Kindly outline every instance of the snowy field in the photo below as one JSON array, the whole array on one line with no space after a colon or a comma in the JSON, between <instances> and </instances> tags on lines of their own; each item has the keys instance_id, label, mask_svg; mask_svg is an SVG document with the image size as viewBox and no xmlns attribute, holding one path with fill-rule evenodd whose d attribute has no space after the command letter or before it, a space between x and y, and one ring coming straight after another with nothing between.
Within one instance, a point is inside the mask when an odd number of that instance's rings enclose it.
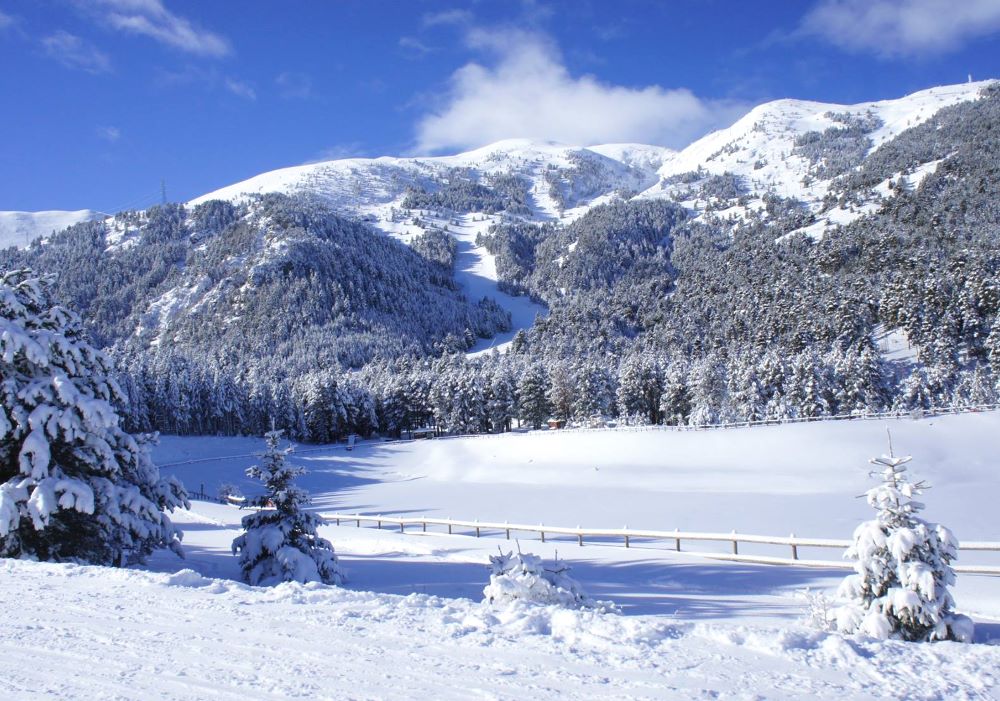
<instances>
[{"instance_id":1,"label":"snowy field","mask_svg":"<svg viewBox=\"0 0 1000 701\"><path fill-rule=\"evenodd\" d=\"M517 698L1000 699L1000 577L961 575L954 591L958 608L977 619L976 644L908 644L847 638L811 630L805 623L805 590L832 593L843 573L829 570L724 562L672 551L672 543L595 544L520 538L521 549L566 561L589 595L619 604L621 615L534 608L492 608L481 603L488 555L513 546L497 534L400 533L345 525L320 529L334 544L350 580L344 588L290 585L265 590L237 583L238 569L229 549L245 510L195 501L190 512L175 514L185 531L186 562L159 553L144 572L5 561L0 566L7 587L0 587L0 603L7 613L0 648L5 660L5 698L239 699L346 698L513 699ZM313 492L316 510L606 527L697 530L844 538L871 512L858 496L869 486L867 458L884 452L888 424L897 453L914 454L911 475L930 481L925 516L949 525L962 540L1000 540L995 512L998 412L923 420L836 422L700 432L645 431L543 432L495 437L364 443L349 452L342 446L303 449L292 459L312 471L300 482ZM249 495L258 491L242 474L262 440L164 437L156 460L195 490L234 481ZM1000 564L1000 557L978 552L958 563ZM837 551L802 555L836 559Z\"/></svg>"}]
</instances>

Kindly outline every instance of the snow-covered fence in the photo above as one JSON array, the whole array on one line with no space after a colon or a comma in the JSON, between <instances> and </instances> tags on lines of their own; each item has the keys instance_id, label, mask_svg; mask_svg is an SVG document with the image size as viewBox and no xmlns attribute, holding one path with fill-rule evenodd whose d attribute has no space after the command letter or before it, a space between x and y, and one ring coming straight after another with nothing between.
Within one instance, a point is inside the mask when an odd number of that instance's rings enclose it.
<instances>
[{"instance_id":1,"label":"snow-covered fence","mask_svg":"<svg viewBox=\"0 0 1000 701\"><path fill-rule=\"evenodd\" d=\"M803 559L799 557L799 548L827 548L845 550L852 542L846 539L799 538L793 534L786 537L738 533L734 531L723 533L622 529L600 529L559 527L540 524L536 525L417 517L332 513L322 515L325 520L336 525L350 525L375 524L380 530L385 526L397 527L400 533L406 533L408 527L427 534L429 526L446 527L448 534L454 534L457 529L475 533L476 537L503 535L508 541L513 533L537 533L543 543L547 537L573 537L582 548L586 539L616 542L622 542L626 548L631 547L634 541L655 541L669 543L677 553L682 551L682 542L721 542L730 544L731 553L685 551L690 554L709 558L761 564L792 565L837 569L851 569L851 564L841 560ZM789 548L791 557L778 557L739 553L740 544L768 545ZM980 542L969 541L960 543L960 552L1000 552L1000 542ZM1000 576L1000 566L970 565L958 565L953 568L960 573L993 575Z\"/></svg>"}]
</instances>

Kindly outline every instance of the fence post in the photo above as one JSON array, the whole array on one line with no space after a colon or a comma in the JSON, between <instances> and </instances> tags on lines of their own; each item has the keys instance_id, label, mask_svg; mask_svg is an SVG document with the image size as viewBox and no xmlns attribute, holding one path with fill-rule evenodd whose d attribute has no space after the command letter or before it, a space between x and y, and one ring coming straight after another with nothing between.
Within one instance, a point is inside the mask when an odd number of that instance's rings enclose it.
<instances>
[{"instance_id":1,"label":"fence post","mask_svg":"<svg viewBox=\"0 0 1000 701\"><path fill-rule=\"evenodd\" d=\"M357 527L360 528L361 520L359 516L357 519Z\"/></svg>"},{"instance_id":2,"label":"fence post","mask_svg":"<svg viewBox=\"0 0 1000 701\"><path fill-rule=\"evenodd\" d=\"M578 543L581 548L583 545L583 536L582 532L579 532L578 533ZM580 531L580 526L578 523L577 529Z\"/></svg>"},{"instance_id":3,"label":"fence post","mask_svg":"<svg viewBox=\"0 0 1000 701\"><path fill-rule=\"evenodd\" d=\"M675 550L678 552L682 551L681 550L681 540L679 536L680 535L675 535ZM675 529L675 534L679 533L677 528L675 528Z\"/></svg>"},{"instance_id":4,"label":"fence post","mask_svg":"<svg viewBox=\"0 0 1000 701\"><path fill-rule=\"evenodd\" d=\"M540 530L541 540L542 543L545 543L545 534L544 530ZM539 524L541 529L542 525L544 524Z\"/></svg>"},{"instance_id":5,"label":"fence post","mask_svg":"<svg viewBox=\"0 0 1000 701\"><path fill-rule=\"evenodd\" d=\"M427 530L427 523L428 522L424 521L422 523L422 529L425 534Z\"/></svg>"},{"instance_id":6,"label":"fence post","mask_svg":"<svg viewBox=\"0 0 1000 701\"><path fill-rule=\"evenodd\" d=\"M453 530L452 529L452 524L449 518L448 529L448 533L451 534L452 534Z\"/></svg>"},{"instance_id":7,"label":"fence post","mask_svg":"<svg viewBox=\"0 0 1000 701\"><path fill-rule=\"evenodd\" d=\"M335 519L336 525L339 526L340 526L340 519L338 515Z\"/></svg>"},{"instance_id":8,"label":"fence post","mask_svg":"<svg viewBox=\"0 0 1000 701\"><path fill-rule=\"evenodd\" d=\"M401 520L399 524L400 530L400 532L402 533L406 532L404 530L404 524Z\"/></svg>"},{"instance_id":9,"label":"fence post","mask_svg":"<svg viewBox=\"0 0 1000 701\"><path fill-rule=\"evenodd\" d=\"M797 545L793 542L791 546L792 552L792 558L797 561L798 558ZM790 538L793 539L795 538L793 531L790 535Z\"/></svg>"},{"instance_id":10,"label":"fence post","mask_svg":"<svg viewBox=\"0 0 1000 701\"><path fill-rule=\"evenodd\" d=\"M506 539L510 541L510 530L509 526L507 521L505 519L505 525L507 525L508 526L505 530L506 534Z\"/></svg>"},{"instance_id":11,"label":"fence post","mask_svg":"<svg viewBox=\"0 0 1000 701\"><path fill-rule=\"evenodd\" d=\"M738 544L737 533L735 529L732 532L733 541L732 539L733 553L734 555L738 555Z\"/></svg>"},{"instance_id":12,"label":"fence post","mask_svg":"<svg viewBox=\"0 0 1000 701\"><path fill-rule=\"evenodd\" d=\"M630 537L627 531L628 529L627 523L622 530L625 531L624 535L625 547L628 548L630 547Z\"/></svg>"},{"instance_id":13,"label":"fence post","mask_svg":"<svg viewBox=\"0 0 1000 701\"><path fill-rule=\"evenodd\" d=\"M377 521L377 526L379 530L381 530L382 524L381 517L379 517L379 518Z\"/></svg>"}]
</instances>

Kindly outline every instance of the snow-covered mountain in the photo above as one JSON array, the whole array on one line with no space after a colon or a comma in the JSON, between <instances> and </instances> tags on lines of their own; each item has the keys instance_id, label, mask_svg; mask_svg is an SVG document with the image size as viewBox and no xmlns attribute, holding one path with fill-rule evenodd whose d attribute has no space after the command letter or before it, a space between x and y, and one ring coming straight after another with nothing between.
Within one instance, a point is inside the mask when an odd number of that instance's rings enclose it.
<instances>
[{"instance_id":1,"label":"snow-covered mountain","mask_svg":"<svg viewBox=\"0 0 1000 701\"><path fill-rule=\"evenodd\" d=\"M48 235L55 231L59 231L80 222L97 220L107 215L88 209L71 211L41 211L35 212L13 211L0 211L0 249L12 246L25 247L36 238Z\"/></svg>"},{"instance_id":2,"label":"snow-covered mountain","mask_svg":"<svg viewBox=\"0 0 1000 701\"><path fill-rule=\"evenodd\" d=\"M410 191L433 190L461 178L487 185L489 176L512 176L524 184L528 208L519 215L536 221L570 221L617 195L651 198L677 197L680 178L691 184L694 174L735 176L744 186L750 202L724 214L738 215L749 209L761 209L760 197L768 193L803 201L813 212L824 212L823 201L834 178L857 165L846 162L830 168L823 148L809 148L810 143L822 142L824 133L836 140L835 148L856 147L858 160L905 130L924 122L945 107L978 98L981 90L995 81L983 81L931 88L897 99L848 105L784 99L759 105L728 128L711 133L679 151L642 143L577 146L512 138L452 156L355 158L319 162L266 172L192 199L192 205L215 199L239 201L250 195L276 192L313 195L349 215L361 217L388 233L401 234L396 217ZM0 212L0 246L19 245L75 223L105 216L91 210L68 212ZM851 218L827 208L829 222L840 223ZM933 170L935 163L925 163L912 174L918 179ZM685 203L700 210L706 203L693 199Z\"/></svg>"},{"instance_id":3,"label":"snow-covered mountain","mask_svg":"<svg viewBox=\"0 0 1000 701\"><path fill-rule=\"evenodd\" d=\"M831 226L848 223L877 209L901 191L919 185L951 151L922 146L934 135L909 136L904 156L886 159L856 178L885 146L899 145L903 133L932 119L944 108L977 99L993 81L930 88L896 100L844 105L785 99L760 105L728 128L707 135L678 152L644 144L568 145L514 138L452 156L355 158L300 165L264 173L192 199L185 212L160 212L152 229L146 213L127 213L108 219L106 241L108 254L175 237L195 257L171 268L154 293L145 288L131 313L141 320L134 333L162 338L170 324L215 307L218 299L229 299L232 280L256 280L252 270L283 262L287 246L264 245L273 226L248 215L217 212L228 225L243 217L249 230L220 237L220 227L193 213L198 205L220 200L244 205L269 192L304 196L351 219L358 219L403 243L425 246L451 238L455 244L446 264L470 303L491 297L510 318L509 332L473 343L472 352L503 346L547 310L534 299L512 296L497 270L497 260L480 237L499 221L571 225L599 205L618 200L666 200L678 203L698 219L712 219L720 232L751 216L783 218L777 236L800 230L819 237ZM37 234L99 215L88 210L72 213L0 213L0 245L23 245ZM537 250L541 262L562 264L580 255L572 235ZM947 143L962 144L963 130L954 124ZM216 267L207 272L199 262L208 253ZM151 249L129 253L149 260ZM241 316L233 311L227 324Z\"/></svg>"},{"instance_id":4,"label":"snow-covered mountain","mask_svg":"<svg viewBox=\"0 0 1000 701\"><path fill-rule=\"evenodd\" d=\"M519 139L510 139L454 156L333 160L268 172L195 198L192 205L212 199L238 200L248 194L275 192L312 194L356 215L364 216L381 228L390 220L391 210L401 206L409 188L433 188L460 173L475 180L498 174L517 176L528 183L532 219L571 220L617 193L652 198L674 196L678 176L701 171L708 175L730 174L739 178L753 198L769 193L800 200L817 212L833 178L844 171L823 167L824 154L807 148L810 139L820 141L824 132L830 132L842 142L853 138L860 147L860 158L909 128L926 121L944 107L978 98L980 91L994 80L931 88L898 99L849 105L785 99L759 105L729 128L711 133L678 152L644 144L615 144L578 147ZM561 206L554 175L558 173L573 196Z\"/></svg>"},{"instance_id":5,"label":"snow-covered mountain","mask_svg":"<svg viewBox=\"0 0 1000 701\"><path fill-rule=\"evenodd\" d=\"M658 171L658 184L641 194L645 197L661 197L671 194L671 180L683 174L702 170L711 175L731 174L740 179L751 195L750 209L762 209L761 195L771 193L803 202L814 213L823 215L814 227L817 232L829 225L846 223L863 214L864 207L848 212L823 206L823 201L836 177L858 166L863 158L904 131L928 120L942 108L978 98L982 89L997 81L992 80L931 88L898 99L847 105L787 99L766 103L755 108L729 128L711 133L678 152L667 156ZM832 150L840 148L849 152L855 146L854 160L833 168L824 168L831 155L808 145L823 142L824 132L837 138ZM919 179L932 172L936 162L922 163L910 174ZM737 207L719 214L737 216L745 213L746 207Z\"/></svg>"},{"instance_id":6,"label":"snow-covered mountain","mask_svg":"<svg viewBox=\"0 0 1000 701\"><path fill-rule=\"evenodd\" d=\"M626 144L587 148L523 139L510 139L452 156L403 158L393 157L342 159L298 166L268 172L195 198L191 205L214 199L239 200L247 195L274 192L315 195L337 207L380 223L390 219L390 209L400 207L408 191L416 189L432 189L459 177L467 177L477 181L496 175L514 176L525 183L530 197L532 218L549 219L578 214L617 191L636 192L649 188L657 182L656 169L674 152L658 146ZM552 184L556 171L564 176L563 188L570 189L570 207L560 208L558 187Z\"/></svg>"}]
</instances>

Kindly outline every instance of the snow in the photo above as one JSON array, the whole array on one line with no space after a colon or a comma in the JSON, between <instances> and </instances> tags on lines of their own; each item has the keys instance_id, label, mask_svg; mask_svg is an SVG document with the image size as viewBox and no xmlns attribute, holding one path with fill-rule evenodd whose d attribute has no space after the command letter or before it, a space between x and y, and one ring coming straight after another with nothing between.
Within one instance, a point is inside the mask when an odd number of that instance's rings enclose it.
<instances>
[{"instance_id":1,"label":"snow","mask_svg":"<svg viewBox=\"0 0 1000 701\"><path fill-rule=\"evenodd\" d=\"M883 356L886 360L904 363L911 363L917 359L917 349L910 344L906 334L901 328L888 331L880 324L875 330L875 341Z\"/></svg>"},{"instance_id":2,"label":"snow","mask_svg":"<svg viewBox=\"0 0 1000 701\"><path fill-rule=\"evenodd\" d=\"M871 112L882 120L883 125L870 134L874 149L903 131L924 122L944 107L977 98L981 90L996 81L982 81L927 89L898 99L848 105L833 104L787 99L766 103L755 108L729 128L711 133L673 155L666 156L658 172L661 179L703 168L710 174L732 173L745 179L752 191L758 194L770 190L782 196L800 199L817 212L831 181L817 179L806 185L802 178L808 172L808 163L800 157L791 155L796 137L810 131L821 131L837 124L825 115L829 112L862 115ZM846 223L864 213L859 211L848 216L830 217L821 227L813 225L820 236L828 225ZM670 191L661 183L643 193L642 197L662 197ZM937 165L926 164L915 175L913 185Z\"/></svg>"},{"instance_id":3,"label":"snow","mask_svg":"<svg viewBox=\"0 0 1000 701\"><path fill-rule=\"evenodd\" d=\"M13 211L0 211L0 249L11 247L24 248L37 238L46 236L78 223L100 219L107 216L92 210L85 209L72 211L41 211L35 212Z\"/></svg>"},{"instance_id":4,"label":"snow","mask_svg":"<svg viewBox=\"0 0 1000 701\"><path fill-rule=\"evenodd\" d=\"M186 561L158 553L145 571L0 560L0 604L6 616L0 643L6 692L17 699L474 698L646 698L972 699L999 698L1000 602L994 577L960 575L953 590L958 609L976 617L976 644L910 644L836 635L806 627L806 589L831 595L846 572L713 561L657 543L611 544L522 538L518 545L497 534L396 531L327 525L319 533L333 542L348 579L344 587L290 583L264 589L238 584L239 564L228 548L247 510L199 501L173 518L185 531ZM682 528L846 537L871 511L857 496L868 486L867 458L884 451L887 422L897 449L915 455L910 473L934 485L926 496L928 517L952 527L959 537L995 539L993 438L1000 427L1000 412L919 420L831 422L716 431L562 431L408 442L360 441L350 453L341 445L300 448L290 459L312 471L297 481L311 492L316 510L420 514L572 525ZM544 606L481 603L498 546L567 564L574 580L594 599L616 603L622 614ZM166 438L154 454L166 473L183 477L192 489L231 480L254 495L242 473L263 441L251 438Z\"/></svg>"},{"instance_id":5,"label":"snow","mask_svg":"<svg viewBox=\"0 0 1000 701\"><path fill-rule=\"evenodd\" d=\"M425 594L385 595L317 585L286 584L271 588L255 588L228 581L207 579L189 571L167 574L10 561L0 563L3 580L20 584L0 588L0 603L8 613L0 646L5 661L4 692L19 700L88 698L141 699L358 699L391 698L467 699L471 698L674 699L709 698L986 698L995 688L1000 647L944 643L928 646L846 639L793 626L785 630L656 617L617 616L542 607L489 607L467 599L445 599ZM31 591L38 607L21 606L23 591Z\"/></svg>"}]
</instances>

